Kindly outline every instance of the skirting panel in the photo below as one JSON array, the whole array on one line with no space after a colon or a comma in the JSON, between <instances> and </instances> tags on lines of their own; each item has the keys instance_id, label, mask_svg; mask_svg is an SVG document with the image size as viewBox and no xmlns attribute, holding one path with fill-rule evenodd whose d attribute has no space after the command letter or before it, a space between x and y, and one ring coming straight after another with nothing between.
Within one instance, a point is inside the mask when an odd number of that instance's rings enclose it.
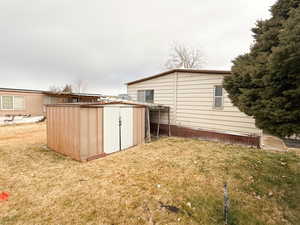
<instances>
[{"instance_id":1,"label":"skirting panel","mask_svg":"<svg viewBox=\"0 0 300 225\"><path fill-rule=\"evenodd\" d=\"M213 132L211 131L199 130L183 127L172 125L171 126L171 135L174 136L182 137L195 138L201 138L207 140L216 140L228 143L233 143L242 144L250 146L254 146L258 148L260 148L260 137L258 136L244 136L229 134ZM160 134L168 135L168 125L164 124L160 124ZM157 124L153 123L151 123L151 132L155 133L156 132Z\"/></svg>"}]
</instances>

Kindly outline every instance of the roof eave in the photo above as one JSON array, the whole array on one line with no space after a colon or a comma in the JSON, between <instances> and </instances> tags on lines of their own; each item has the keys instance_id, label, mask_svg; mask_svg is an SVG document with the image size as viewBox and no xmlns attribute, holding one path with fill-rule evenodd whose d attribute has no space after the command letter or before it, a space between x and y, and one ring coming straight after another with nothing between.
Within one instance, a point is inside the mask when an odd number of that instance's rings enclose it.
<instances>
[{"instance_id":1,"label":"roof eave","mask_svg":"<svg viewBox=\"0 0 300 225\"><path fill-rule=\"evenodd\" d=\"M141 82L152 79L163 76L173 73L177 72L190 73L208 74L214 74L231 75L231 71L219 70L204 70L186 69L174 69L167 71L151 76L150 76L140 79L126 83L124 84L129 85L130 85Z\"/></svg>"}]
</instances>

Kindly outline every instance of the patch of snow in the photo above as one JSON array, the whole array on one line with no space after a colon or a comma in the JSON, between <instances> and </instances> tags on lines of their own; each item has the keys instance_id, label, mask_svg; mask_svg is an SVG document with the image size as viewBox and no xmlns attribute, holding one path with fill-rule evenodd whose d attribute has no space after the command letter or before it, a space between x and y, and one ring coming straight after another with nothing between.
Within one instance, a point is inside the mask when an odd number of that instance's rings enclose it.
<instances>
[{"instance_id":1,"label":"patch of snow","mask_svg":"<svg viewBox=\"0 0 300 225\"><path fill-rule=\"evenodd\" d=\"M35 123L40 121L44 119L44 116L38 116L28 117L16 116L13 121L4 121L12 118L10 117L0 117L0 126L3 125L21 124L26 123Z\"/></svg>"}]
</instances>

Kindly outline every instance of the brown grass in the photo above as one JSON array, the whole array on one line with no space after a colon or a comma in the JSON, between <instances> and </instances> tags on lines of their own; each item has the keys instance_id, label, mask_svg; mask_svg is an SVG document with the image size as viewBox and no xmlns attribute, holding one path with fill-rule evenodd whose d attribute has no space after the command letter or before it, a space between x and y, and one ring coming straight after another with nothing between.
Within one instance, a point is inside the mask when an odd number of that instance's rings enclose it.
<instances>
[{"instance_id":1,"label":"brown grass","mask_svg":"<svg viewBox=\"0 0 300 225\"><path fill-rule=\"evenodd\" d=\"M205 224L222 224L223 183L228 181L230 204L229 224L296 224L300 219L299 213L300 179L300 157L293 153L274 153L244 147L180 138L166 138L106 157L86 163L80 163L58 154L46 148L45 124L0 127L0 191L6 191L10 193L9 200L0 202L0 224ZM159 202L179 208L179 212L175 213L161 207Z\"/></svg>"}]
</instances>

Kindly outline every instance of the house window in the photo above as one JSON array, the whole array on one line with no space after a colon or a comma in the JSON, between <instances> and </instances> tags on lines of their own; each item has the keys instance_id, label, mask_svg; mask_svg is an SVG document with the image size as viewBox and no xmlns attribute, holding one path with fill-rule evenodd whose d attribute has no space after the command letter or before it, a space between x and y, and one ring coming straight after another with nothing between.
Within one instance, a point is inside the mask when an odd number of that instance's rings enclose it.
<instances>
[{"instance_id":1,"label":"house window","mask_svg":"<svg viewBox=\"0 0 300 225\"><path fill-rule=\"evenodd\" d=\"M13 96L2 96L1 103L1 109L8 110L13 110Z\"/></svg>"},{"instance_id":2,"label":"house window","mask_svg":"<svg viewBox=\"0 0 300 225\"><path fill-rule=\"evenodd\" d=\"M138 102L144 102L145 98L145 91L139 90L138 90L137 94L137 98Z\"/></svg>"},{"instance_id":3,"label":"house window","mask_svg":"<svg viewBox=\"0 0 300 225\"><path fill-rule=\"evenodd\" d=\"M214 89L214 108L223 108L223 90L222 86L215 86Z\"/></svg>"},{"instance_id":4,"label":"house window","mask_svg":"<svg viewBox=\"0 0 300 225\"><path fill-rule=\"evenodd\" d=\"M154 90L138 90L138 94L137 92L138 98L136 99L140 102L142 102L153 103L154 101Z\"/></svg>"},{"instance_id":5,"label":"house window","mask_svg":"<svg viewBox=\"0 0 300 225\"><path fill-rule=\"evenodd\" d=\"M23 96L0 96L0 109L5 110L24 110L25 106L25 100Z\"/></svg>"},{"instance_id":6,"label":"house window","mask_svg":"<svg viewBox=\"0 0 300 225\"><path fill-rule=\"evenodd\" d=\"M24 110L25 106L25 101L23 96L14 96L13 104L14 106L14 110Z\"/></svg>"}]
</instances>

